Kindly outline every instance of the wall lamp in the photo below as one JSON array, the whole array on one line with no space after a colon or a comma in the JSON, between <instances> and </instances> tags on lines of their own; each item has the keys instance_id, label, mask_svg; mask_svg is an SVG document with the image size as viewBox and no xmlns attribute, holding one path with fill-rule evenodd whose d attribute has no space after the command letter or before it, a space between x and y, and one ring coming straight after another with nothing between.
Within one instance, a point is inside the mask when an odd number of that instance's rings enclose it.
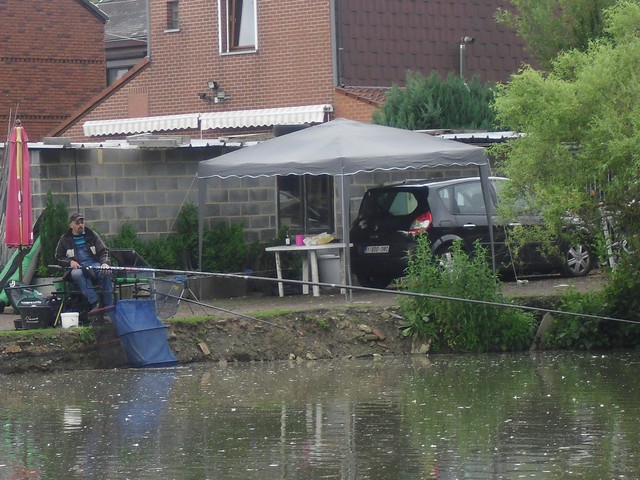
<instances>
[{"instance_id":1,"label":"wall lamp","mask_svg":"<svg viewBox=\"0 0 640 480\"><path fill-rule=\"evenodd\" d=\"M199 92L198 96L201 100L211 104L216 103L222 103L230 99L227 95L225 91L220 89L218 82L211 80L207 81L207 86L211 93L203 92Z\"/></svg>"},{"instance_id":2,"label":"wall lamp","mask_svg":"<svg viewBox=\"0 0 640 480\"><path fill-rule=\"evenodd\" d=\"M469 36L463 36L460 41L460 56L459 60L460 64L460 78L464 78L465 55L466 45L473 43L475 39Z\"/></svg>"}]
</instances>

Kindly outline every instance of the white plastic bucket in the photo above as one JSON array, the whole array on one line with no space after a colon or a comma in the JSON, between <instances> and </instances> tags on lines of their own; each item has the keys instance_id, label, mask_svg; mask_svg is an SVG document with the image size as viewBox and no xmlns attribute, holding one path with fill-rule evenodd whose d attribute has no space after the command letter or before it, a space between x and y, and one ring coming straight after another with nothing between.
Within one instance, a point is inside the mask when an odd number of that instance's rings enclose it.
<instances>
[{"instance_id":1,"label":"white plastic bucket","mask_svg":"<svg viewBox=\"0 0 640 480\"><path fill-rule=\"evenodd\" d=\"M61 315L61 322L62 328L78 327L79 323L79 312L62 312Z\"/></svg>"}]
</instances>

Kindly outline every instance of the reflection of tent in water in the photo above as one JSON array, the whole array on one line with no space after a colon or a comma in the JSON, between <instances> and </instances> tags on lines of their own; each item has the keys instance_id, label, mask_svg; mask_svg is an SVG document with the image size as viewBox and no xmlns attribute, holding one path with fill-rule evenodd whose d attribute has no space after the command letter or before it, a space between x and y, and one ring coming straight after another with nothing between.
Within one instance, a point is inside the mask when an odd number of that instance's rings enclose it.
<instances>
[{"instance_id":1,"label":"reflection of tent in water","mask_svg":"<svg viewBox=\"0 0 640 480\"><path fill-rule=\"evenodd\" d=\"M131 378L131 382L122 389L123 394L119 402L121 406L118 411L118 422L124 434L134 437L142 436L151 433L159 427L159 421L166 412L169 404L168 399L171 388L175 380L176 374L175 368L164 370L152 370L138 371Z\"/></svg>"}]
</instances>

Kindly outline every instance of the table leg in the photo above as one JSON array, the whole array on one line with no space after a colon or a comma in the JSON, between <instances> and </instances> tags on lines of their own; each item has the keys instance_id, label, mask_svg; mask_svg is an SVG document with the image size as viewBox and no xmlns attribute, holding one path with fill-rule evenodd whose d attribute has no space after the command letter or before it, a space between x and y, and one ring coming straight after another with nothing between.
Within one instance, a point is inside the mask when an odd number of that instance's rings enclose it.
<instances>
[{"instance_id":1,"label":"table leg","mask_svg":"<svg viewBox=\"0 0 640 480\"><path fill-rule=\"evenodd\" d=\"M309 254L311 266L312 282L314 283L313 288L313 296L316 297L320 296L319 286L316 284L319 282L319 278L317 258L316 252L310 249Z\"/></svg>"},{"instance_id":2,"label":"table leg","mask_svg":"<svg viewBox=\"0 0 640 480\"><path fill-rule=\"evenodd\" d=\"M282 280L282 276L281 265L280 256L279 252L275 251L275 257L277 276L278 280ZM284 291L283 284L282 282L278 282L278 289L279 297L284 297Z\"/></svg>"},{"instance_id":3,"label":"table leg","mask_svg":"<svg viewBox=\"0 0 640 480\"><path fill-rule=\"evenodd\" d=\"M309 280L309 255L304 255L303 253L302 258L302 278L303 282L308 282ZM309 295L309 285L305 283L302 287L302 293L305 294Z\"/></svg>"}]
</instances>

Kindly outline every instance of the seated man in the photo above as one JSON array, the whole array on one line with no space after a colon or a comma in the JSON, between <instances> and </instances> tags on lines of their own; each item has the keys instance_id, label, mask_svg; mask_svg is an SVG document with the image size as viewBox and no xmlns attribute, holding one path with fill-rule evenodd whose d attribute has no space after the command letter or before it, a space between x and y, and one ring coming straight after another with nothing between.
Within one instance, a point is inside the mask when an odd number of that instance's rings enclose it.
<instances>
[{"instance_id":1,"label":"seated man","mask_svg":"<svg viewBox=\"0 0 640 480\"><path fill-rule=\"evenodd\" d=\"M80 289L90 304L90 311L99 307L99 297L94 287L94 281L100 284L102 290L104 307L113 305L114 299L110 268L110 253L100 236L84 225L84 216L77 212L71 215L69 219L69 229L60 237L56 249L55 257L60 265L70 269L70 277Z\"/></svg>"}]
</instances>

